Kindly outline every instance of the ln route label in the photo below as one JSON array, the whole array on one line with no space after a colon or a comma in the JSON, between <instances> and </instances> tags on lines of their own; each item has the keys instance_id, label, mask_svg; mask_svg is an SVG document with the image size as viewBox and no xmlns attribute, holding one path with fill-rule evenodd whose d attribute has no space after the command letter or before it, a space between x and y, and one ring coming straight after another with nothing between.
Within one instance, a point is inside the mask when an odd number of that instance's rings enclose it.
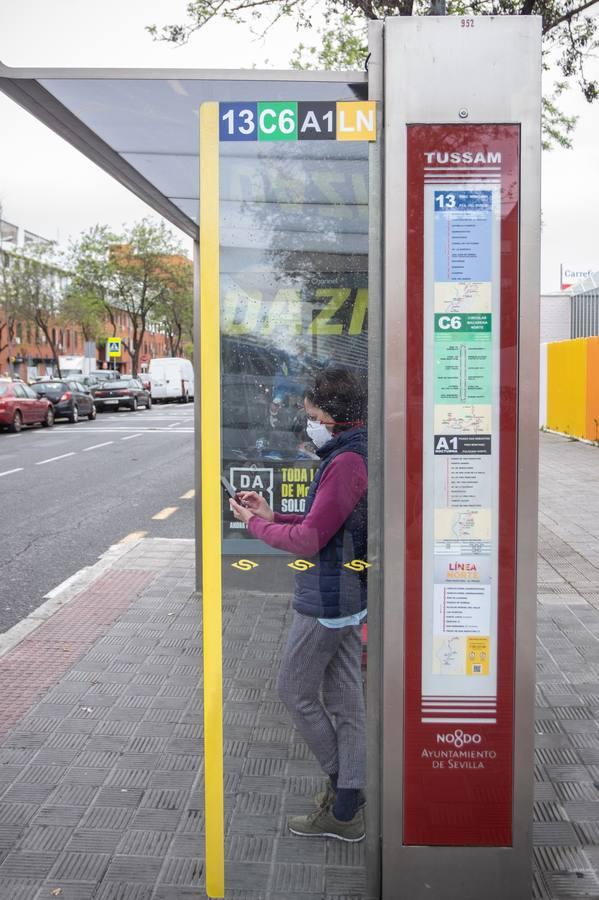
<instances>
[{"instance_id":1,"label":"ln route label","mask_svg":"<svg viewBox=\"0 0 599 900\"><path fill-rule=\"evenodd\" d=\"M325 140L350 141L376 141L376 101L308 102L304 101L261 101L257 102L231 102L219 104L219 141L296 141Z\"/></svg>"}]
</instances>

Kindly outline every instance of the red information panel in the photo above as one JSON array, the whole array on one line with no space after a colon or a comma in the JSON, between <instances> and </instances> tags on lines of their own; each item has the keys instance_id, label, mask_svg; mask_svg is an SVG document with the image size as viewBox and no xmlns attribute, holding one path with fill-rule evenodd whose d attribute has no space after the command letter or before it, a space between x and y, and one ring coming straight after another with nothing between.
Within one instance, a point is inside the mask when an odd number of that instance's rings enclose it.
<instances>
[{"instance_id":1,"label":"red information panel","mask_svg":"<svg viewBox=\"0 0 599 900\"><path fill-rule=\"evenodd\" d=\"M407 366L406 595L405 644L404 843L409 845L508 846L512 843L513 729L517 442L517 347L519 247L519 127L507 125L416 125L408 127Z\"/></svg>"}]
</instances>

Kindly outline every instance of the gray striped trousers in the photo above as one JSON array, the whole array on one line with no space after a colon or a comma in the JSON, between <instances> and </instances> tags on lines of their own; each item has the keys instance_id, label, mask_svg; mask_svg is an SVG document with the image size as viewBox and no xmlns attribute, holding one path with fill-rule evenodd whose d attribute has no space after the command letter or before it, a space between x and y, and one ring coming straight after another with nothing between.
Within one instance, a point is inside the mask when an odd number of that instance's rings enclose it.
<instances>
[{"instance_id":1,"label":"gray striped trousers","mask_svg":"<svg viewBox=\"0 0 599 900\"><path fill-rule=\"evenodd\" d=\"M361 626L348 626L338 629L332 629L322 625L316 618L299 614L295 609L279 673L277 686L280 698L287 708L295 725L326 774L338 773L338 788L364 788L366 779L365 709L361 673Z\"/></svg>"}]
</instances>

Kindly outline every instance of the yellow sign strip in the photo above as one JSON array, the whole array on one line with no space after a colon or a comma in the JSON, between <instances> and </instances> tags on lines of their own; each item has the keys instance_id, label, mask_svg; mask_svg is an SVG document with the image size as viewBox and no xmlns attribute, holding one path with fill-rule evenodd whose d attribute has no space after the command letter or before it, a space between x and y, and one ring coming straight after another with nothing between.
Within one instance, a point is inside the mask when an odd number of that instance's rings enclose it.
<instances>
[{"instance_id":1,"label":"yellow sign strip","mask_svg":"<svg viewBox=\"0 0 599 900\"><path fill-rule=\"evenodd\" d=\"M219 266L219 146L218 103L211 102L200 105L200 359L201 383L201 498L203 618L205 790L206 850L206 891L209 898L224 898L224 800L223 767L222 660L221 495L220 329Z\"/></svg>"}]
</instances>

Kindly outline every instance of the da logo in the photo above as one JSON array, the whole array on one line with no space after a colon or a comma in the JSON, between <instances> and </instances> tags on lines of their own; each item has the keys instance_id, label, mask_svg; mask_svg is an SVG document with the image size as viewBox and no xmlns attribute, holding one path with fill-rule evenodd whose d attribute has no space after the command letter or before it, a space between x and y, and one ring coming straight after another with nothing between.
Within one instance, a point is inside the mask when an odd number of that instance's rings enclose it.
<instances>
[{"instance_id":1,"label":"da logo","mask_svg":"<svg viewBox=\"0 0 599 900\"><path fill-rule=\"evenodd\" d=\"M363 560L353 560L345 564L344 563L344 567L351 571L356 572L361 572L373 565Z\"/></svg>"},{"instance_id":2,"label":"da logo","mask_svg":"<svg viewBox=\"0 0 599 900\"><path fill-rule=\"evenodd\" d=\"M293 562L288 564L288 567L298 572L302 571L306 571L315 566L315 564L309 561L301 559L298 559Z\"/></svg>"},{"instance_id":3,"label":"da logo","mask_svg":"<svg viewBox=\"0 0 599 900\"><path fill-rule=\"evenodd\" d=\"M233 568L243 571L249 571L259 566L259 564L253 561L246 559L241 559L236 562L231 564Z\"/></svg>"}]
</instances>

